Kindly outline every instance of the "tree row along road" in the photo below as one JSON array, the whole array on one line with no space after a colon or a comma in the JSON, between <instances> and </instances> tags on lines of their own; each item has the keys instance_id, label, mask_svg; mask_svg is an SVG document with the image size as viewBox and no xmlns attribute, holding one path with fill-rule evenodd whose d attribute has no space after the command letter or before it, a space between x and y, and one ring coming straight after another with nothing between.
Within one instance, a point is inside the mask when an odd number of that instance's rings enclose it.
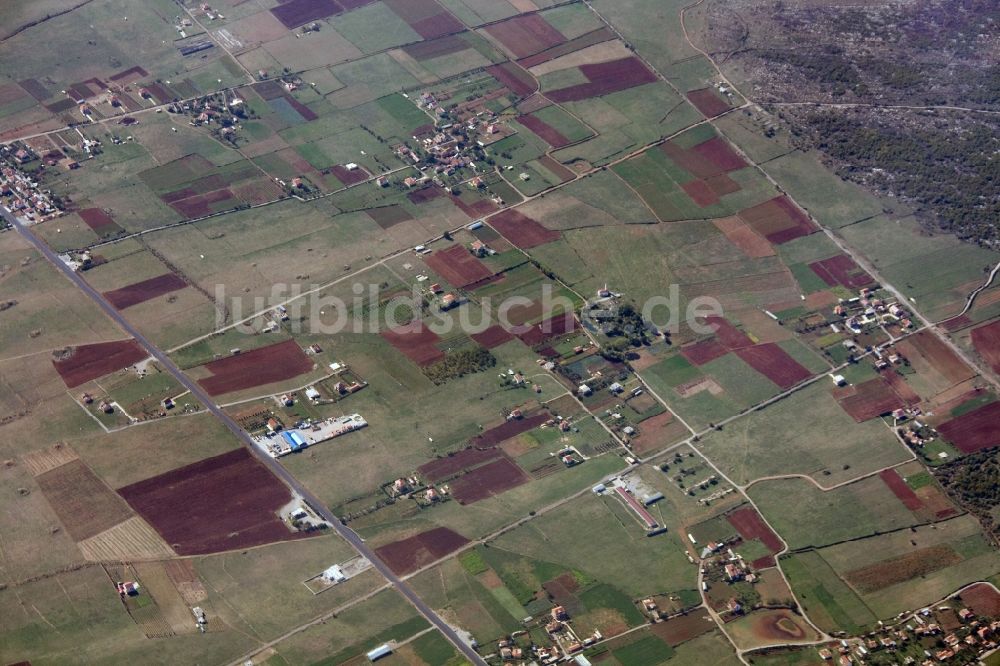
<instances>
[{"instance_id":1,"label":"tree row along road","mask_svg":"<svg viewBox=\"0 0 1000 666\"><path fill-rule=\"evenodd\" d=\"M0 206L0 214L52 265L101 308L100 309L135 340L168 372L199 401L262 463L278 478L305 501L351 545L357 553L368 559L376 570L468 659L474 664L485 666L485 662L458 634L379 558L357 533L343 524L321 500L315 496L276 460L266 455L255 445L250 437L197 383L184 374L174 362L125 319L103 296L62 260L26 226L4 208Z\"/></svg>"}]
</instances>

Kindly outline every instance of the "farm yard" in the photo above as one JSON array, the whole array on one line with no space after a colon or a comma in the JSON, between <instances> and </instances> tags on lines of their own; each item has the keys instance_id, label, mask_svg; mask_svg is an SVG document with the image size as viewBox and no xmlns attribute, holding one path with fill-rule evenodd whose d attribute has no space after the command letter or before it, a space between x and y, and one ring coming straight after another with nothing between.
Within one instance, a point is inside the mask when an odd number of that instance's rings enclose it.
<instances>
[{"instance_id":1,"label":"farm yard","mask_svg":"<svg viewBox=\"0 0 1000 666\"><path fill-rule=\"evenodd\" d=\"M582 657L595 664L808 663L820 661L818 628L858 649L868 632L929 605L947 633L973 634L950 608L965 604L984 621L1000 618L1000 598L983 581L998 581L1000 561L988 536L994 515L953 487L961 467L989 460L1000 439L994 372L1000 364L997 286L988 287L957 317L996 261L995 253L932 229L905 198L880 198L849 183L792 141L783 109L743 96L744 76L700 41L713 25L709 6L647 0L341 0L120 5L103 0L76 5L46 1L0 11L11 33L0 40L0 200L22 223L0 234L0 460L0 534L0 651L9 662L130 663L155 658L169 663L357 664L384 643L389 664L457 664L470 661L469 638L490 665ZM262 465L231 431L216 406L254 436L306 431L329 419L361 413L368 427ZM149 339L212 399L196 398L132 336ZM124 331L60 272L66 265L130 325ZM366 565L343 532L350 529L401 581ZM308 526L309 493L338 520L317 530ZM953 661L973 661L979 648L967 647ZM340 313L349 326L326 327Z\"/></svg>"}]
</instances>

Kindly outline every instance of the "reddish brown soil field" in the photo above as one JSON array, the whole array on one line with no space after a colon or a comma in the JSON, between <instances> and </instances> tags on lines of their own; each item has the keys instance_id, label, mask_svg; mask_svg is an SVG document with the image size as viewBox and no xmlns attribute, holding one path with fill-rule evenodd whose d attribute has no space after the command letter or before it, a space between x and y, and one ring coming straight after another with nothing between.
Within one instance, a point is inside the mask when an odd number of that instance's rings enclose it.
<instances>
[{"instance_id":1,"label":"reddish brown soil field","mask_svg":"<svg viewBox=\"0 0 1000 666\"><path fill-rule=\"evenodd\" d=\"M705 158L723 172L731 172L748 166L746 161L737 153L733 149L729 143L720 137L715 137L689 149Z\"/></svg>"},{"instance_id":2,"label":"reddish brown soil field","mask_svg":"<svg viewBox=\"0 0 1000 666\"><path fill-rule=\"evenodd\" d=\"M631 439L630 446L634 452L641 454L657 450L673 442L684 438L688 433L686 428L681 422L676 420L668 410L664 412L641 421L639 434Z\"/></svg>"},{"instance_id":3,"label":"reddish brown soil field","mask_svg":"<svg viewBox=\"0 0 1000 666\"><path fill-rule=\"evenodd\" d=\"M985 584L977 584L968 588L961 593L960 598L961 602L979 616L995 617L1000 614L1000 594L990 586Z\"/></svg>"},{"instance_id":4,"label":"reddish brown soil field","mask_svg":"<svg viewBox=\"0 0 1000 666\"><path fill-rule=\"evenodd\" d=\"M712 89L707 88L691 91L686 94L687 99L707 118L713 118L727 111L731 108L728 102L719 97Z\"/></svg>"},{"instance_id":5,"label":"reddish brown soil field","mask_svg":"<svg viewBox=\"0 0 1000 666\"><path fill-rule=\"evenodd\" d=\"M713 220L713 224L725 234L726 238L740 249L743 253L752 258L760 258L775 255L774 247L757 232L746 224L738 217L732 217Z\"/></svg>"},{"instance_id":6,"label":"reddish brown soil field","mask_svg":"<svg viewBox=\"0 0 1000 666\"><path fill-rule=\"evenodd\" d=\"M69 389L135 364L149 356L135 339L91 344L75 347L71 356L62 360L53 360L53 365Z\"/></svg>"},{"instance_id":7,"label":"reddish brown soil field","mask_svg":"<svg viewBox=\"0 0 1000 666\"><path fill-rule=\"evenodd\" d=\"M917 511L923 508L923 503L913 490L909 487L901 476L897 473L895 469L887 469L879 473L879 476L899 500L911 511Z\"/></svg>"},{"instance_id":8,"label":"reddish brown soil field","mask_svg":"<svg viewBox=\"0 0 1000 666\"><path fill-rule=\"evenodd\" d=\"M964 453L970 453L983 449L995 446L1000 446L1000 402L993 402L942 424L937 428L941 434Z\"/></svg>"},{"instance_id":9,"label":"reddish brown soil field","mask_svg":"<svg viewBox=\"0 0 1000 666\"><path fill-rule=\"evenodd\" d=\"M421 42L403 47L403 50L410 56L419 61L429 60L435 58L460 52L469 48L469 43L456 36L448 36L436 40Z\"/></svg>"},{"instance_id":10,"label":"reddish brown soil field","mask_svg":"<svg viewBox=\"0 0 1000 666\"><path fill-rule=\"evenodd\" d=\"M418 205L445 195L441 190L442 189L429 185L428 185L420 189L413 191L407 193L407 198L410 202Z\"/></svg>"},{"instance_id":11,"label":"reddish brown soil field","mask_svg":"<svg viewBox=\"0 0 1000 666\"><path fill-rule=\"evenodd\" d=\"M206 176L187 182L185 187L181 189L168 192L162 195L161 199L168 204L176 202L196 195L209 193L226 187L228 183L220 174L211 174Z\"/></svg>"},{"instance_id":12,"label":"reddish brown soil field","mask_svg":"<svg viewBox=\"0 0 1000 666\"><path fill-rule=\"evenodd\" d=\"M486 71L492 76L518 96L526 96L531 94L537 90L537 82L529 73L514 63L509 62L501 64L487 67Z\"/></svg>"},{"instance_id":13,"label":"reddish brown soil field","mask_svg":"<svg viewBox=\"0 0 1000 666\"><path fill-rule=\"evenodd\" d=\"M553 158L548 155L543 155L538 158L538 162L546 169L559 177L561 182L566 182L575 178L576 174Z\"/></svg>"},{"instance_id":14,"label":"reddish brown soil field","mask_svg":"<svg viewBox=\"0 0 1000 666\"><path fill-rule=\"evenodd\" d=\"M32 78L19 81L18 84L30 95L37 101L41 102L51 97L51 94L39 80Z\"/></svg>"},{"instance_id":15,"label":"reddish brown soil field","mask_svg":"<svg viewBox=\"0 0 1000 666\"><path fill-rule=\"evenodd\" d=\"M771 242L775 244L781 244L799 237L805 236L815 232L817 228L807 216L798 209L786 196L782 195L761 204L744 210L739 213L739 217Z\"/></svg>"},{"instance_id":16,"label":"reddish brown soil field","mask_svg":"<svg viewBox=\"0 0 1000 666\"><path fill-rule=\"evenodd\" d=\"M485 279L493 275L492 271L462 245L454 245L446 249L434 252L425 258L425 263L435 272L456 287L462 288Z\"/></svg>"},{"instance_id":17,"label":"reddish brown soil field","mask_svg":"<svg viewBox=\"0 0 1000 666\"><path fill-rule=\"evenodd\" d=\"M715 335L719 342L729 350L733 350L751 346L753 345L753 341L744 333L738 329L726 319L719 317L706 317L704 323L715 329Z\"/></svg>"},{"instance_id":18,"label":"reddish brown soil field","mask_svg":"<svg viewBox=\"0 0 1000 666\"><path fill-rule=\"evenodd\" d=\"M566 42L566 38L538 13L518 16L486 27L485 31L513 54L515 58L524 58Z\"/></svg>"},{"instance_id":19,"label":"reddish brown soil field","mask_svg":"<svg viewBox=\"0 0 1000 666\"><path fill-rule=\"evenodd\" d=\"M608 28L604 26L598 29L520 60L519 64L526 68L530 68L540 64L596 44L615 39L615 34Z\"/></svg>"},{"instance_id":20,"label":"reddish brown soil field","mask_svg":"<svg viewBox=\"0 0 1000 666\"><path fill-rule=\"evenodd\" d=\"M284 95L290 106L296 110L303 119L308 122L318 119L319 116L313 111L293 97L289 93Z\"/></svg>"},{"instance_id":21,"label":"reddish brown soil field","mask_svg":"<svg viewBox=\"0 0 1000 666\"><path fill-rule=\"evenodd\" d=\"M101 208L88 208L78 211L79 215L90 228L95 231L99 231L101 228L115 224L115 220Z\"/></svg>"},{"instance_id":22,"label":"reddish brown soil field","mask_svg":"<svg viewBox=\"0 0 1000 666\"><path fill-rule=\"evenodd\" d=\"M829 286L840 285L853 290L872 284L875 280L857 265L855 261L846 255L836 255L836 256L809 264L810 269Z\"/></svg>"},{"instance_id":23,"label":"reddish brown soil field","mask_svg":"<svg viewBox=\"0 0 1000 666\"><path fill-rule=\"evenodd\" d=\"M582 100L605 95L656 81L656 75L645 66L639 59L631 56L603 63L581 65L579 69L588 78L589 83L576 85L546 93L548 99L558 103Z\"/></svg>"},{"instance_id":24,"label":"reddish brown soil field","mask_svg":"<svg viewBox=\"0 0 1000 666\"><path fill-rule=\"evenodd\" d=\"M743 539L748 540L758 539L771 551L772 555L778 553L784 548L784 544L778 536L763 520L757 511L751 507L745 507L727 514L726 518L737 530ZM773 566L773 558L762 558L753 563L754 568L766 568L766 566Z\"/></svg>"},{"instance_id":25,"label":"reddish brown soil field","mask_svg":"<svg viewBox=\"0 0 1000 666\"><path fill-rule=\"evenodd\" d=\"M948 380L954 384L959 383L974 376L974 372L943 342L929 330L925 330L907 338L907 342L921 354L926 360L930 364Z\"/></svg>"},{"instance_id":26,"label":"reddish brown soil field","mask_svg":"<svg viewBox=\"0 0 1000 666\"><path fill-rule=\"evenodd\" d=\"M287 28L293 29L312 21L329 17L342 11L342 7L333 0L290 0L271 9L271 13Z\"/></svg>"},{"instance_id":27,"label":"reddish brown soil field","mask_svg":"<svg viewBox=\"0 0 1000 666\"><path fill-rule=\"evenodd\" d=\"M740 191L742 189L740 185L726 174L721 174L704 179L705 182L716 195L722 196Z\"/></svg>"},{"instance_id":28,"label":"reddish brown soil field","mask_svg":"<svg viewBox=\"0 0 1000 666\"><path fill-rule=\"evenodd\" d=\"M757 371L765 376L783 389L787 389L810 377L811 373L796 361L775 343L765 343L750 347L746 347L736 351L737 355Z\"/></svg>"},{"instance_id":29,"label":"reddish brown soil field","mask_svg":"<svg viewBox=\"0 0 1000 666\"><path fill-rule=\"evenodd\" d=\"M212 213L214 208L213 204L229 201L234 208L237 205L238 201L229 189L222 189L205 194L192 196L182 200L170 203L169 205L181 214L190 219L198 218L206 216Z\"/></svg>"},{"instance_id":30,"label":"reddish brown soil field","mask_svg":"<svg viewBox=\"0 0 1000 666\"><path fill-rule=\"evenodd\" d=\"M705 179L717 176L726 172L707 157L693 149L686 149L673 142L661 143L660 149L674 162L683 169L699 179Z\"/></svg>"},{"instance_id":31,"label":"reddish brown soil field","mask_svg":"<svg viewBox=\"0 0 1000 666\"><path fill-rule=\"evenodd\" d=\"M110 76L110 80L117 82L127 79L134 78L143 78L148 76L150 74L145 69L139 66L135 66Z\"/></svg>"},{"instance_id":32,"label":"reddish brown soil field","mask_svg":"<svg viewBox=\"0 0 1000 666\"><path fill-rule=\"evenodd\" d=\"M167 273L157 277L131 284L121 288L103 293L103 295L116 309L121 310L171 292L185 288L188 284L174 273Z\"/></svg>"},{"instance_id":33,"label":"reddish brown soil field","mask_svg":"<svg viewBox=\"0 0 1000 666\"><path fill-rule=\"evenodd\" d=\"M481 466L451 482L450 487L451 494L461 505L467 505L502 493L530 481L530 477L518 466L506 457Z\"/></svg>"},{"instance_id":34,"label":"reddish brown soil field","mask_svg":"<svg viewBox=\"0 0 1000 666\"><path fill-rule=\"evenodd\" d=\"M972 330L971 335L971 340L975 349L990 366L996 372L1000 373L1000 320Z\"/></svg>"},{"instance_id":35,"label":"reddish brown soil field","mask_svg":"<svg viewBox=\"0 0 1000 666\"><path fill-rule=\"evenodd\" d=\"M360 167L352 171L341 165L334 165L330 170L337 179L346 186L348 186L363 182L369 179L370 176L367 171Z\"/></svg>"},{"instance_id":36,"label":"reddish brown soil field","mask_svg":"<svg viewBox=\"0 0 1000 666\"><path fill-rule=\"evenodd\" d=\"M405 539L387 544L375 549L376 553L396 575L403 575L411 573L457 550L469 542L466 538L448 528L438 527Z\"/></svg>"},{"instance_id":37,"label":"reddish brown soil field","mask_svg":"<svg viewBox=\"0 0 1000 666\"><path fill-rule=\"evenodd\" d=\"M919 404L922 399L905 380L901 375L890 368L881 372L880 375L892 389L906 404L911 406Z\"/></svg>"},{"instance_id":38,"label":"reddish brown soil field","mask_svg":"<svg viewBox=\"0 0 1000 666\"><path fill-rule=\"evenodd\" d=\"M154 82L146 85L145 87L156 100L159 104L163 104L171 102L175 96L167 87L162 84Z\"/></svg>"},{"instance_id":39,"label":"reddish brown soil field","mask_svg":"<svg viewBox=\"0 0 1000 666\"><path fill-rule=\"evenodd\" d=\"M432 39L464 30L466 27L434 0L384 0L384 4L390 8L424 39Z\"/></svg>"},{"instance_id":40,"label":"reddish brown soil field","mask_svg":"<svg viewBox=\"0 0 1000 666\"><path fill-rule=\"evenodd\" d=\"M513 209L507 209L495 215L489 219L489 224L514 245L522 249L528 249L557 240L561 237L560 232L549 230L533 219Z\"/></svg>"},{"instance_id":41,"label":"reddish brown soil field","mask_svg":"<svg viewBox=\"0 0 1000 666\"><path fill-rule=\"evenodd\" d=\"M651 629L652 633L671 646L675 647L712 630L716 627L710 616L698 609L686 615L679 616L653 625Z\"/></svg>"},{"instance_id":42,"label":"reddish brown soil field","mask_svg":"<svg viewBox=\"0 0 1000 666\"><path fill-rule=\"evenodd\" d=\"M263 99L268 100L275 99L284 96L286 92L282 85L275 79L257 82L250 87Z\"/></svg>"},{"instance_id":43,"label":"reddish brown soil field","mask_svg":"<svg viewBox=\"0 0 1000 666\"><path fill-rule=\"evenodd\" d=\"M522 115L517 118L518 122L526 127L541 138L547 143L554 148L558 148L569 144L571 142L567 138L555 129L537 117L529 115Z\"/></svg>"},{"instance_id":44,"label":"reddish brown soil field","mask_svg":"<svg viewBox=\"0 0 1000 666\"><path fill-rule=\"evenodd\" d=\"M914 550L904 555L883 560L869 566L847 572L843 577L851 585L863 593L872 593L896 584L920 577L959 562L962 558L950 546L940 545Z\"/></svg>"},{"instance_id":45,"label":"reddish brown soil field","mask_svg":"<svg viewBox=\"0 0 1000 666\"><path fill-rule=\"evenodd\" d=\"M523 343L529 346L534 346L554 337L566 334L576 330L576 322L572 313L564 313L549 318L532 327L518 327L512 331Z\"/></svg>"},{"instance_id":46,"label":"reddish brown soil field","mask_svg":"<svg viewBox=\"0 0 1000 666\"><path fill-rule=\"evenodd\" d=\"M293 378L312 370L314 364L305 354L295 340L281 342L206 363L201 366L211 372L212 376L197 381L210 395L214 396Z\"/></svg>"},{"instance_id":47,"label":"reddish brown soil field","mask_svg":"<svg viewBox=\"0 0 1000 666\"><path fill-rule=\"evenodd\" d=\"M479 345L487 349L491 349L501 345L514 339L514 335L497 324L480 333L470 334L470 337Z\"/></svg>"},{"instance_id":48,"label":"reddish brown soil field","mask_svg":"<svg viewBox=\"0 0 1000 666\"><path fill-rule=\"evenodd\" d=\"M498 210L496 205L491 199L480 199L470 204L465 201L459 196L449 195L451 202L470 218L477 218Z\"/></svg>"},{"instance_id":49,"label":"reddish brown soil field","mask_svg":"<svg viewBox=\"0 0 1000 666\"><path fill-rule=\"evenodd\" d=\"M46 499L69 534L77 541L81 541L106 530L134 515L126 503L107 486L83 461L76 459L39 475L36 480Z\"/></svg>"},{"instance_id":50,"label":"reddish brown soil field","mask_svg":"<svg viewBox=\"0 0 1000 666\"><path fill-rule=\"evenodd\" d=\"M940 326L949 332L954 332L962 329L972 324L973 320L967 315L961 315L948 320L941 323Z\"/></svg>"},{"instance_id":51,"label":"reddish brown soil field","mask_svg":"<svg viewBox=\"0 0 1000 666\"><path fill-rule=\"evenodd\" d=\"M833 394L844 411L859 423L891 412L905 406L904 402L890 386L880 377L856 385L833 390Z\"/></svg>"},{"instance_id":52,"label":"reddish brown soil field","mask_svg":"<svg viewBox=\"0 0 1000 666\"><path fill-rule=\"evenodd\" d=\"M437 362L444 358L444 353L435 346L440 340L439 336L428 328L420 321L416 320L410 324L394 329L382 331L380 335L417 365L424 366Z\"/></svg>"},{"instance_id":53,"label":"reddish brown soil field","mask_svg":"<svg viewBox=\"0 0 1000 666\"><path fill-rule=\"evenodd\" d=\"M517 419L507 420L502 424L484 431L470 440L471 444L478 448L485 448L494 446L514 437L537 427L549 420L550 416L546 411L541 413Z\"/></svg>"},{"instance_id":54,"label":"reddish brown soil field","mask_svg":"<svg viewBox=\"0 0 1000 666\"><path fill-rule=\"evenodd\" d=\"M470 447L456 452L445 457L428 462L418 467L418 471L423 478L432 483L436 483L454 476L462 471L504 456L503 452L495 447L482 448Z\"/></svg>"},{"instance_id":55,"label":"reddish brown soil field","mask_svg":"<svg viewBox=\"0 0 1000 666\"><path fill-rule=\"evenodd\" d=\"M726 355L730 350L715 339L708 339L685 346L680 349L681 355L693 364L699 366Z\"/></svg>"},{"instance_id":56,"label":"reddish brown soil field","mask_svg":"<svg viewBox=\"0 0 1000 666\"><path fill-rule=\"evenodd\" d=\"M290 531L275 513L292 498L289 490L243 447L230 452L194 463L122 488L117 492L181 555L205 554L294 539L305 535Z\"/></svg>"},{"instance_id":57,"label":"reddish brown soil field","mask_svg":"<svg viewBox=\"0 0 1000 666\"><path fill-rule=\"evenodd\" d=\"M700 207L710 206L719 203L720 199L704 180L693 180L682 184L681 186L685 193Z\"/></svg>"},{"instance_id":58,"label":"reddish brown soil field","mask_svg":"<svg viewBox=\"0 0 1000 666\"><path fill-rule=\"evenodd\" d=\"M553 579L543 583L542 587L556 605L560 605L564 606L571 617L586 612L587 609L584 607L575 593L579 588L579 584L573 573L565 573Z\"/></svg>"},{"instance_id":59,"label":"reddish brown soil field","mask_svg":"<svg viewBox=\"0 0 1000 666\"><path fill-rule=\"evenodd\" d=\"M387 229L400 223L414 219L405 208L397 204L390 205L366 210L365 212L383 229Z\"/></svg>"}]
</instances>

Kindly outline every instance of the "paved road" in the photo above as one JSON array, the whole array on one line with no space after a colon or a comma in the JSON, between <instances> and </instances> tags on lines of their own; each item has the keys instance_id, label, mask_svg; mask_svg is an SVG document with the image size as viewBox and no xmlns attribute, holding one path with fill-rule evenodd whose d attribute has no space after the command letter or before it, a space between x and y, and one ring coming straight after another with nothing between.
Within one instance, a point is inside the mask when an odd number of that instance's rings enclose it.
<instances>
[{"instance_id":1,"label":"paved road","mask_svg":"<svg viewBox=\"0 0 1000 666\"><path fill-rule=\"evenodd\" d=\"M136 339L149 354L237 437L250 451L259 460L294 492L300 496L325 520L332 524L334 528L358 553L371 561L374 567L394 587L468 659L474 664L485 666L485 662L474 650L461 640L457 633L438 615L378 557L359 535L345 525L316 497L275 460L261 451L242 428L212 400L199 384L185 375L175 363L126 320L102 295L67 265L38 237L4 208L0 205L0 214L53 265L92 300L127 333Z\"/></svg>"}]
</instances>

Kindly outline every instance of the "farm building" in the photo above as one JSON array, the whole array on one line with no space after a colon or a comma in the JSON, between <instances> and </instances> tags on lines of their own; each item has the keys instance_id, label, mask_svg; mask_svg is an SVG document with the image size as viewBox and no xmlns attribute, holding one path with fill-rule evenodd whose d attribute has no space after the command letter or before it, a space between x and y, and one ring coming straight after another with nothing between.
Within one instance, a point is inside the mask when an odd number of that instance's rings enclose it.
<instances>
[{"instance_id":1,"label":"farm building","mask_svg":"<svg viewBox=\"0 0 1000 666\"><path fill-rule=\"evenodd\" d=\"M367 421L358 413L345 416L332 418L299 428L284 430L278 435L272 430L271 434L255 437L254 441L271 457L276 458L298 451L313 445L354 431L367 426Z\"/></svg>"},{"instance_id":2,"label":"farm building","mask_svg":"<svg viewBox=\"0 0 1000 666\"><path fill-rule=\"evenodd\" d=\"M388 644L384 644L366 653L366 656L371 663L392 653L392 651Z\"/></svg>"},{"instance_id":3,"label":"farm building","mask_svg":"<svg viewBox=\"0 0 1000 666\"><path fill-rule=\"evenodd\" d=\"M339 583L347 580L347 578L339 565L334 565L326 569L322 574L323 578L333 583Z\"/></svg>"}]
</instances>

